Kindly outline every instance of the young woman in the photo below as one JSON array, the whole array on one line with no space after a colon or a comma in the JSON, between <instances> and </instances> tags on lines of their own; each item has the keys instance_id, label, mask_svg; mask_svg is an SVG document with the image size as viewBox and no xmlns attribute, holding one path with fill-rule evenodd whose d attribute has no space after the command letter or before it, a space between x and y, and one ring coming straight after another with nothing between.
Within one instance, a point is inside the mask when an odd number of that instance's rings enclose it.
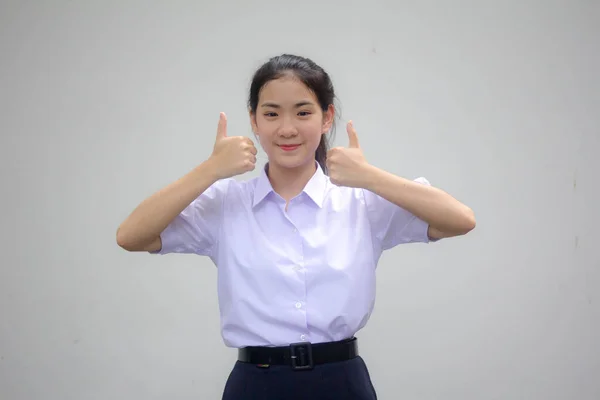
<instances>
[{"instance_id":1,"label":"young woman","mask_svg":"<svg viewBox=\"0 0 600 400\"><path fill-rule=\"evenodd\" d=\"M364 359L359 356L355 333L366 325L375 302L375 270L382 251L403 243L424 242L465 234L475 227L475 219L471 210L443 191L433 187L424 179L413 181L388 173L367 162L361 150L357 134L351 122L347 123L348 146L328 149L328 136L335 126L334 90L329 75L311 60L293 55L282 55L271 59L256 71L250 89L248 105L251 124L255 136L268 156L268 161L257 178L241 182L232 177L255 169L257 151L252 139L228 134L225 115L221 113L212 155L190 172L142 202L120 226L117 233L117 243L126 250L158 253L192 253L210 257L218 268L218 289L223 339L227 347L238 348L238 360L232 370L223 393L223 399L312 399L377 399Z\"/></svg>"}]
</instances>

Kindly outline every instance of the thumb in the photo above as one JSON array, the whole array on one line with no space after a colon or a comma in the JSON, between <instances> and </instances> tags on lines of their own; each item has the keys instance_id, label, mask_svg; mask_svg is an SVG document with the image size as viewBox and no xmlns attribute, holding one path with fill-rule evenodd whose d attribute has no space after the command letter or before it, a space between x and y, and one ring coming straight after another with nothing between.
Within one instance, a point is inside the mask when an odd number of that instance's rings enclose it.
<instances>
[{"instance_id":1,"label":"thumb","mask_svg":"<svg viewBox=\"0 0 600 400\"><path fill-rule=\"evenodd\" d=\"M227 118L225 113L221 111L217 131L217 141L222 139L226 137L227 135Z\"/></svg>"},{"instance_id":2,"label":"thumb","mask_svg":"<svg viewBox=\"0 0 600 400\"><path fill-rule=\"evenodd\" d=\"M347 125L347 130L349 138L349 147L352 148L360 148L357 134L352 121L349 121Z\"/></svg>"}]
</instances>

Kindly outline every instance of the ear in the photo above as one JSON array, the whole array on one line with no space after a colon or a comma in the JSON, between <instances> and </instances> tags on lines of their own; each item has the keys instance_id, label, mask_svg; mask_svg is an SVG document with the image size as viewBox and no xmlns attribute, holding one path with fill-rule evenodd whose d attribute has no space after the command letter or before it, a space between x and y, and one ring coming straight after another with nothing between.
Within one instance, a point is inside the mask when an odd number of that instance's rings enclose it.
<instances>
[{"instance_id":1,"label":"ear","mask_svg":"<svg viewBox=\"0 0 600 400\"><path fill-rule=\"evenodd\" d=\"M251 127L255 135L258 135L258 129L256 121L256 117L255 113L251 112L253 111L249 109L249 115Z\"/></svg>"},{"instance_id":2,"label":"ear","mask_svg":"<svg viewBox=\"0 0 600 400\"><path fill-rule=\"evenodd\" d=\"M330 130L332 126L335 115L335 109L334 107L331 103L328 107L327 111L323 113L323 115L322 134L325 134L330 131Z\"/></svg>"}]
</instances>

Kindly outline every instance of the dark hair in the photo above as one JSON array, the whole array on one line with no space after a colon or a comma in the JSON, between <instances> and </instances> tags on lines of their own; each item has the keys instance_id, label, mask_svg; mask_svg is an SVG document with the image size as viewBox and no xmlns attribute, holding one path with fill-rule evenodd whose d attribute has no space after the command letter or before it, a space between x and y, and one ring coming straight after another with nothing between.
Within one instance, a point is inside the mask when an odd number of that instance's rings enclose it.
<instances>
[{"instance_id":1,"label":"dark hair","mask_svg":"<svg viewBox=\"0 0 600 400\"><path fill-rule=\"evenodd\" d=\"M329 105L333 105L336 98L332 82L327 72L313 61L307 58L289 54L284 54L268 59L255 73L251 82L248 102L248 106L253 114L255 115L258 105L260 90L268 82L290 74L305 84L315 95L323 112L328 110ZM329 140L326 135L322 135L319 145L315 153L315 159L327 175L326 159L329 148ZM333 135L335 128L335 119L331 128L331 135ZM337 110L334 115L337 116Z\"/></svg>"}]
</instances>

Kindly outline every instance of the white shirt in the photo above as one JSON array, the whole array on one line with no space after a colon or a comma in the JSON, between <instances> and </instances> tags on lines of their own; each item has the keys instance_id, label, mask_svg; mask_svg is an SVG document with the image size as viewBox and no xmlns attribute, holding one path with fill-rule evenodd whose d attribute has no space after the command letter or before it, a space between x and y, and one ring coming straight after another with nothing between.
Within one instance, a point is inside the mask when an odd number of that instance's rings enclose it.
<instances>
[{"instance_id":1,"label":"white shirt","mask_svg":"<svg viewBox=\"0 0 600 400\"><path fill-rule=\"evenodd\" d=\"M286 212L284 199L274 192L264 169L258 177L244 182L228 179L218 181L189 205L161 234L162 248L158 253L192 253L210 257L217 267L219 304L222 336L226 347L260 346L279 346L305 341L314 343L340 340L354 336L367 323L375 303L375 270L382 252L402 243L428 242L428 224L400 207L367 190L335 186L319 166L302 193L290 201ZM423 177L418 182L429 184Z\"/></svg>"}]
</instances>

